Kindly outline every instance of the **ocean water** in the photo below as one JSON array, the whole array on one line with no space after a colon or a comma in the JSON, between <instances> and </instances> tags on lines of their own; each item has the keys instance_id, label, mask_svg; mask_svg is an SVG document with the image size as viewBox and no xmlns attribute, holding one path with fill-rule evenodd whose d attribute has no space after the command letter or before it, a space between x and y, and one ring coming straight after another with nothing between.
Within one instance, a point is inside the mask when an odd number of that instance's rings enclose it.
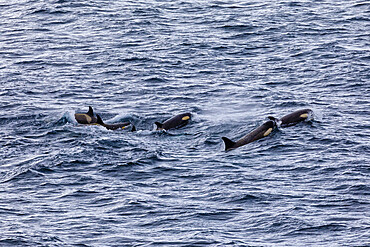
<instances>
[{"instance_id":1,"label":"ocean water","mask_svg":"<svg viewBox=\"0 0 370 247\"><path fill-rule=\"evenodd\" d=\"M361 0L234 1L142 0L129 1L65 0L1 0L0 8L0 246L370 246L370 2ZM229 152L224 151L222 135L236 140L264 122L270 115L279 117L302 108L311 108L314 112L313 119L288 128L277 129L270 136ZM87 111L89 105L109 123L132 121L139 131L112 131L99 126L81 126L74 120L74 113ZM163 121L182 112L191 112L194 119L185 127L165 132L154 130L154 121Z\"/></svg>"}]
</instances>

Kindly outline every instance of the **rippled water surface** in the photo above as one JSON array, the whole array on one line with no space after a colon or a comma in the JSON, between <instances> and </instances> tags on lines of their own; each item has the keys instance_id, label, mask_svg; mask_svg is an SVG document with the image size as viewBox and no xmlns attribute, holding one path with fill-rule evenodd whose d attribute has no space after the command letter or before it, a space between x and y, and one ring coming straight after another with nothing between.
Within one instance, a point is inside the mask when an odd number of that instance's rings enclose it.
<instances>
[{"instance_id":1,"label":"rippled water surface","mask_svg":"<svg viewBox=\"0 0 370 247\"><path fill-rule=\"evenodd\" d=\"M0 145L0 246L267 246L271 245L298 246L370 246L370 147L370 1L176 1L159 0L137 1L10 0L0 2ZM313 108L315 119L287 128L279 128L267 137L229 152L225 152L221 136L236 140L263 123L270 115L279 117L302 108ZM74 113L87 111L89 105L109 123L131 121L137 128L136 133L125 130L110 131L100 126L81 126L74 120ZM194 119L185 127L165 132L154 130L154 121L163 121L182 112L191 112Z\"/></svg>"}]
</instances>

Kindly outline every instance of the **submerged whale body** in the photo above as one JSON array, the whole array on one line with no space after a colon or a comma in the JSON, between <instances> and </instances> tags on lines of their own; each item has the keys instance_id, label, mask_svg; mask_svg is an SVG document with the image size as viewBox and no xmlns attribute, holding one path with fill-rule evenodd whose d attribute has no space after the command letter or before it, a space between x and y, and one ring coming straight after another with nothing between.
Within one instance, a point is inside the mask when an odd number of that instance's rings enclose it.
<instances>
[{"instance_id":1,"label":"submerged whale body","mask_svg":"<svg viewBox=\"0 0 370 247\"><path fill-rule=\"evenodd\" d=\"M237 141L235 142L231 140L226 137L222 137L223 142L224 140L225 147L225 151L228 151L234 149L252 142L267 136L276 128L276 124L275 121L268 121L263 124L246 135Z\"/></svg>"},{"instance_id":2,"label":"submerged whale body","mask_svg":"<svg viewBox=\"0 0 370 247\"><path fill-rule=\"evenodd\" d=\"M289 114L286 115L279 119L275 118L270 116L269 119L274 121L276 122L280 122L280 126L283 127L287 127L292 126L298 124L298 123L306 120L311 115L313 111L310 109L301 109L303 110L298 110Z\"/></svg>"},{"instance_id":3,"label":"submerged whale body","mask_svg":"<svg viewBox=\"0 0 370 247\"><path fill-rule=\"evenodd\" d=\"M175 116L169 119L162 123L158 122L155 122L156 126L157 126L157 130L166 130L183 127L184 126L188 124L188 123L191 119L191 113L184 113Z\"/></svg>"},{"instance_id":4,"label":"submerged whale body","mask_svg":"<svg viewBox=\"0 0 370 247\"><path fill-rule=\"evenodd\" d=\"M78 123L83 124L93 124L97 123L97 119L94 115L94 114L93 110L91 106L89 106L89 109L87 113L75 113L75 118Z\"/></svg>"},{"instance_id":5,"label":"submerged whale body","mask_svg":"<svg viewBox=\"0 0 370 247\"><path fill-rule=\"evenodd\" d=\"M98 115L97 116L97 124L98 124L110 130L124 129L131 124L130 122L126 122L113 124L107 124L103 122L102 118ZM131 131L136 131L136 129L134 125L132 125L132 127Z\"/></svg>"}]
</instances>

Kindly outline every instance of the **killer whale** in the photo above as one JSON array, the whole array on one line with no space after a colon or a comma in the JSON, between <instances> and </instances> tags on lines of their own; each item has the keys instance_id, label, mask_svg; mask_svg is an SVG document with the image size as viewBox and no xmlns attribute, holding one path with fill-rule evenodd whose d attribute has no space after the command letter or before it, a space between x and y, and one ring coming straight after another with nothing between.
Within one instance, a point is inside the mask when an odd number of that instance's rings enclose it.
<instances>
[{"instance_id":1,"label":"killer whale","mask_svg":"<svg viewBox=\"0 0 370 247\"><path fill-rule=\"evenodd\" d=\"M112 130L123 129L130 125L131 124L130 122L126 122L113 124L108 124L104 123L101 117L97 113L97 124L98 124L108 129L108 130ZM132 131L136 131L136 128L133 124L131 130Z\"/></svg>"},{"instance_id":2,"label":"killer whale","mask_svg":"<svg viewBox=\"0 0 370 247\"><path fill-rule=\"evenodd\" d=\"M226 137L222 137L223 142L224 140L225 147L225 151L228 151L234 149L252 142L267 136L276 128L276 122L271 120L264 123L263 124L247 134L237 141L235 142L231 140Z\"/></svg>"},{"instance_id":3,"label":"killer whale","mask_svg":"<svg viewBox=\"0 0 370 247\"><path fill-rule=\"evenodd\" d=\"M301 109L286 115L279 119L276 118L271 116L268 117L269 119L278 123L280 123L280 126L283 127L287 127L295 125L307 119L313 111L310 109Z\"/></svg>"},{"instance_id":4,"label":"killer whale","mask_svg":"<svg viewBox=\"0 0 370 247\"><path fill-rule=\"evenodd\" d=\"M93 124L97 123L97 119L94 115L94 114L93 110L91 106L89 106L89 109L87 113L75 113L75 115L74 115L77 122L81 124Z\"/></svg>"},{"instance_id":5,"label":"killer whale","mask_svg":"<svg viewBox=\"0 0 370 247\"><path fill-rule=\"evenodd\" d=\"M166 130L183 127L184 126L191 120L191 113L184 113L175 116L169 119L162 123L158 122L155 122L156 126L157 126L157 130Z\"/></svg>"}]
</instances>

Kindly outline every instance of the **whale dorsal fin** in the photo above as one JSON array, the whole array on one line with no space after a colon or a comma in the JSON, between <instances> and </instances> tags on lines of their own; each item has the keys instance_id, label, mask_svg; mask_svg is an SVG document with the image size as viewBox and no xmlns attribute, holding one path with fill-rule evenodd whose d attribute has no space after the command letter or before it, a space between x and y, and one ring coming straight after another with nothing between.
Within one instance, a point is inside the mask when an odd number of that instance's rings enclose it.
<instances>
[{"instance_id":1,"label":"whale dorsal fin","mask_svg":"<svg viewBox=\"0 0 370 247\"><path fill-rule=\"evenodd\" d=\"M93 110L91 106L89 106L89 109L87 113L86 114L92 117L93 117L93 113L94 115Z\"/></svg>"},{"instance_id":2,"label":"whale dorsal fin","mask_svg":"<svg viewBox=\"0 0 370 247\"><path fill-rule=\"evenodd\" d=\"M136 130L136 129L135 125L132 125L131 132L137 131Z\"/></svg>"},{"instance_id":3,"label":"whale dorsal fin","mask_svg":"<svg viewBox=\"0 0 370 247\"><path fill-rule=\"evenodd\" d=\"M155 122L155 123L157 127L157 129L162 129L163 128L163 124L159 122Z\"/></svg>"},{"instance_id":4,"label":"whale dorsal fin","mask_svg":"<svg viewBox=\"0 0 370 247\"><path fill-rule=\"evenodd\" d=\"M235 144L236 143L226 137L222 137L223 142L224 140L225 146L225 151L232 149Z\"/></svg>"},{"instance_id":5,"label":"whale dorsal fin","mask_svg":"<svg viewBox=\"0 0 370 247\"><path fill-rule=\"evenodd\" d=\"M97 114L97 124L105 126L103 125L105 125L101 117L99 117L101 116Z\"/></svg>"}]
</instances>

